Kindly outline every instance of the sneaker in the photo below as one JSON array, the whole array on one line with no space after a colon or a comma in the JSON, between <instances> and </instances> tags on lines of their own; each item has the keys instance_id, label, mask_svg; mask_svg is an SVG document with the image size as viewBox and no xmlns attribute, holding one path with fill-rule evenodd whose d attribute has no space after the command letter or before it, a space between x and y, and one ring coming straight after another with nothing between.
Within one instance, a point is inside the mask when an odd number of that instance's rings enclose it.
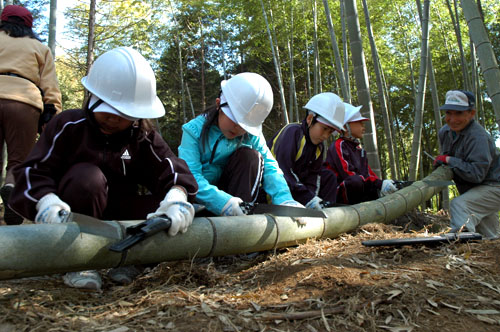
<instances>
[{"instance_id":1,"label":"sneaker","mask_svg":"<svg viewBox=\"0 0 500 332\"><path fill-rule=\"evenodd\" d=\"M142 273L142 270L133 265L129 265L131 266L123 266L115 268L110 269L108 273L108 276L115 282L124 285L132 283L132 282L136 277Z\"/></svg>"},{"instance_id":2,"label":"sneaker","mask_svg":"<svg viewBox=\"0 0 500 332\"><path fill-rule=\"evenodd\" d=\"M4 207L4 220L7 225L17 225L22 224L23 220L23 218L17 214L11 209L9 208L7 203L8 203L11 193L14 188L13 186L9 185L4 185L4 186L0 188L0 196L2 199Z\"/></svg>"},{"instance_id":3,"label":"sneaker","mask_svg":"<svg viewBox=\"0 0 500 332\"><path fill-rule=\"evenodd\" d=\"M66 273L63 277L64 283L70 287L86 289L95 290L100 290L102 285L101 278L97 271L93 270L89 270L87 271L72 272Z\"/></svg>"}]
</instances>

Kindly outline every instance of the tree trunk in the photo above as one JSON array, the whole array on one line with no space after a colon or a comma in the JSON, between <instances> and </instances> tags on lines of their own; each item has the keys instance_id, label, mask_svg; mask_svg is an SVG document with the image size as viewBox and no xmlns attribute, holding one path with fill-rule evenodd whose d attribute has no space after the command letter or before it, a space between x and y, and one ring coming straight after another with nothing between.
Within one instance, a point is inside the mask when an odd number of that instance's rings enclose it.
<instances>
[{"instance_id":1,"label":"tree trunk","mask_svg":"<svg viewBox=\"0 0 500 332\"><path fill-rule=\"evenodd\" d=\"M56 16L57 10L57 0L50 0L50 5L49 26L48 46L50 49L54 58L55 58L55 53L56 33L56 22L57 14Z\"/></svg>"},{"instance_id":2,"label":"tree trunk","mask_svg":"<svg viewBox=\"0 0 500 332\"><path fill-rule=\"evenodd\" d=\"M224 40L222 27L221 22L220 12L219 14L218 20L219 26L220 37L221 53L221 59L223 66L223 74L224 80L227 80L227 74L226 63L224 45Z\"/></svg>"},{"instance_id":3,"label":"tree trunk","mask_svg":"<svg viewBox=\"0 0 500 332\"><path fill-rule=\"evenodd\" d=\"M428 50L429 24L429 18L430 0L425 0L424 5L421 24L422 28L421 53L419 80L417 97L415 105L415 112L414 129L410 163L409 180L411 181L417 179L420 155L423 117L427 72L427 60L429 52Z\"/></svg>"},{"instance_id":4,"label":"tree trunk","mask_svg":"<svg viewBox=\"0 0 500 332\"><path fill-rule=\"evenodd\" d=\"M375 128L375 122L369 87L368 75L364 55L360 31L357 9L355 4L355 0L345 0L346 10L346 19L348 27L354 73L359 101L362 106L362 114L370 120L363 138L365 144L365 148L370 166L377 176L381 176L380 163L378 153L377 140Z\"/></svg>"},{"instance_id":5,"label":"tree trunk","mask_svg":"<svg viewBox=\"0 0 500 332\"><path fill-rule=\"evenodd\" d=\"M85 75L87 76L89 72L90 68L93 63L94 54L95 23L96 5L96 0L90 0L89 16L88 25L88 36L86 64L86 68ZM85 88L83 104L82 107L83 109L87 103L89 96L89 92Z\"/></svg>"},{"instance_id":6,"label":"tree trunk","mask_svg":"<svg viewBox=\"0 0 500 332\"><path fill-rule=\"evenodd\" d=\"M477 56L472 39L470 37L470 48L472 71L471 73L473 85L473 92L476 97L476 109L477 111L476 116L483 127L485 127L485 114L482 102L482 96L480 88L479 76L478 71L479 70L477 60Z\"/></svg>"},{"instance_id":7,"label":"tree trunk","mask_svg":"<svg viewBox=\"0 0 500 332\"><path fill-rule=\"evenodd\" d=\"M469 85L470 87L468 76L468 68L463 49L461 34L459 20L456 3L456 0L454 0L454 6L455 10L454 12L449 1L450 0L446 0L447 5L455 32L460 53L461 66L463 81L463 89L470 90Z\"/></svg>"},{"instance_id":8,"label":"tree trunk","mask_svg":"<svg viewBox=\"0 0 500 332\"><path fill-rule=\"evenodd\" d=\"M461 0L462 8L469 28L470 34L475 46L481 68L482 73L486 83L488 95L491 99L497 123L500 127L500 70L491 44L482 20L481 19L477 5L475 4L473 0Z\"/></svg>"},{"instance_id":9,"label":"tree trunk","mask_svg":"<svg viewBox=\"0 0 500 332\"><path fill-rule=\"evenodd\" d=\"M429 48L428 68L429 82L432 99L433 104L433 108L435 123L436 133L438 133L442 126L442 121L440 108L440 104L438 96L437 86L435 78L432 60L432 55ZM442 199L442 208L449 211L449 191L447 186L441 193ZM428 151L430 154L435 155L434 151ZM437 140L439 146L439 140ZM438 150L440 152L440 146Z\"/></svg>"},{"instance_id":10,"label":"tree trunk","mask_svg":"<svg viewBox=\"0 0 500 332\"><path fill-rule=\"evenodd\" d=\"M377 49L374 38L370 20L369 11L367 5L366 0L362 0L367 30L370 42L372 58L373 63L375 72L378 90L378 96L384 123L384 129L386 138L388 154L389 154L389 161L391 172L391 178L396 180L397 176L395 162L394 151L392 133L391 129L392 125L389 118L387 106L387 102L385 96L383 88L382 76L381 73L382 69L379 65L380 63Z\"/></svg>"},{"instance_id":11,"label":"tree trunk","mask_svg":"<svg viewBox=\"0 0 500 332\"><path fill-rule=\"evenodd\" d=\"M186 93L187 91L189 101L192 114L192 118L195 118L195 112L190 93L189 87L187 81L186 84Z\"/></svg>"},{"instance_id":12,"label":"tree trunk","mask_svg":"<svg viewBox=\"0 0 500 332\"><path fill-rule=\"evenodd\" d=\"M180 42L180 34L178 31L176 38L178 48L179 68L180 79L181 89L181 99L182 109L183 123L187 122L186 110L185 99L184 80L182 55Z\"/></svg>"},{"instance_id":13,"label":"tree trunk","mask_svg":"<svg viewBox=\"0 0 500 332\"><path fill-rule=\"evenodd\" d=\"M345 76L344 76L342 64L340 52L339 50L335 33L331 18L330 10L329 9L328 0L323 0L323 1L327 23L330 35L331 43L333 52L335 59L335 67L337 70L337 77L340 82L340 86L342 91L342 97L346 100L350 99L348 89L345 80Z\"/></svg>"},{"instance_id":14,"label":"tree trunk","mask_svg":"<svg viewBox=\"0 0 500 332\"><path fill-rule=\"evenodd\" d=\"M315 95L321 92L320 79L319 51L318 40L317 17L317 4L316 0L313 0L313 32L314 54L314 85L313 94Z\"/></svg>"},{"instance_id":15,"label":"tree trunk","mask_svg":"<svg viewBox=\"0 0 500 332\"><path fill-rule=\"evenodd\" d=\"M269 0L269 4L270 10L269 8L270 18L271 24L270 24L272 35L274 48L275 48L277 64L278 64L279 76L282 84L283 90L283 101L285 101L284 86L284 80L281 66L281 62L280 53L278 45L278 41L275 28L274 18L273 14L272 5L273 1ZM288 110L287 107L286 102L283 107ZM290 120L288 117L286 122L287 124ZM294 114L290 114L291 117ZM285 113L288 115L288 112Z\"/></svg>"},{"instance_id":16,"label":"tree trunk","mask_svg":"<svg viewBox=\"0 0 500 332\"><path fill-rule=\"evenodd\" d=\"M205 90L205 61L204 46L204 42L203 25L200 17L199 19L200 29L201 49L201 60L200 58L201 64L201 99L202 109L206 109Z\"/></svg>"},{"instance_id":17,"label":"tree trunk","mask_svg":"<svg viewBox=\"0 0 500 332\"><path fill-rule=\"evenodd\" d=\"M273 57L274 64L279 86L281 103L282 103L283 117L283 121L285 124L289 124L284 93L283 85L282 81L278 62L277 57L273 43L273 39L271 33L263 1L264 0L260 0L261 5L267 30L270 43Z\"/></svg>"},{"instance_id":18,"label":"tree trunk","mask_svg":"<svg viewBox=\"0 0 500 332\"><path fill-rule=\"evenodd\" d=\"M311 93L310 68L309 47L308 41L307 26L308 25L304 24L305 47L306 59L306 76L307 80L306 95L308 101L312 96ZM305 13L304 2L306 1L302 1L302 7L303 19L305 22Z\"/></svg>"},{"instance_id":19,"label":"tree trunk","mask_svg":"<svg viewBox=\"0 0 500 332\"><path fill-rule=\"evenodd\" d=\"M395 120L392 112L392 106L390 97L385 77L384 71L381 71L382 80L384 96L387 103L388 112L389 118L391 134L394 142L398 142L399 140L400 132L394 127L394 123L397 123L397 120ZM402 179L400 162L398 144L393 145L395 157L396 175L396 179ZM379 57L379 62L378 66L381 67L380 59Z\"/></svg>"},{"instance_id":20,"label":"tree trunk","mask_svg":"<svg viewBox=\"0 0 500 332\"><path fill-rule=\"evenodd\" d=\"M448 60L450 66L449 69L450 72L452 77L452 82L458 83L457 82L457 81L455 73L455 66L453 61L453 57L449 47L447 37L446 39L447 33L443 28L443 24L441 16L440 16L438 11L436 11L437 16L439 20L439 26L444 45L447 52Z\"/></svg>"},{"instance_id":21,"label":"tree trunk","mask_svg":"<svg viewBox=\"0 0 500 332\"><path fill-rule=\"evenodd\" d=\"M293 122L293 117L294 113L293 110L295 110L295 118L298 123L299 121L299 114L297 98L296 92L294 72L294 56L293 47L294 17L293 13L294 7L292 2L290 13L290 27L288 43L287 43L289 55L289 59L290 65L289 64L290 75L289 98L290 116Z\"/></svg>"},{"instance_id":22,"label":"tree trunk","mask_svg":"<svg viewBox=\"0 0 500 332\"><path fill-rule=\"evenodd\" d=\"M344 60L344 68L343 70L345 82L347 89L348 94L345 101L351 104L351 98L352 98L350 90L349 66L348 49L348 44L346 28L345 15L345 9L344 0L340 0L341 23L342 29L343 56Z\"/></svg>"}]
</instances>

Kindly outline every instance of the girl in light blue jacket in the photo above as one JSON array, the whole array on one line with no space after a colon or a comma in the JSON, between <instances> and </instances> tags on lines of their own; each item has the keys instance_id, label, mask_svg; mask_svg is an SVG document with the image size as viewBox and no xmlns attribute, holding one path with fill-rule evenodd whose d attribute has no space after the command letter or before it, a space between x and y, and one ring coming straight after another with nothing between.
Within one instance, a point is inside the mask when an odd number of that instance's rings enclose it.
<instances>
[{"instance_id":1,"label":"girl in light blue jacket","mask_svg":"<svg viewBox=\"0 0 500 332\"><path fill-rule=\"evenodd\" d=\"M181 144L178 149L180 158L186 161L199 186L196 200L214 214L227 216L244 215L243 211L240 207L241 202L256 202L261 188L270 196L273 204L304 207L293 199L282 172L267 146L262 133L262 124L272 109L273 99L272 88L265 78L255 73L241 73L226 81L221 82L222 93L216 100L216 105L208 109L202 114L184 125Z\"/></svg>"}]
</instances>

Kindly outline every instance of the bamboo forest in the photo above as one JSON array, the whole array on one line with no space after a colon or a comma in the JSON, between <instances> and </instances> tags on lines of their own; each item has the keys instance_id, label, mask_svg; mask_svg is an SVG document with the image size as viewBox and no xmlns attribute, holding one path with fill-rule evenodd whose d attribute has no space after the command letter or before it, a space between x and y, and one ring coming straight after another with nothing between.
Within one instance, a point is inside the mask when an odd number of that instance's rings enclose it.
<instances>
[{"instance_id":1,"label":"bamboo forest","mask_svg":"<svg viewBox=\"0 0 500 332\"><path fill-rule=\"evenodd\" d=\"M182 159L183 126L210 108L224 112L219 102L223 81L245 72L259 73L271 84L273 107L262 125L262 134L268 141L287 124L308 122L305 106L312 97L325 92L335 93L343 102L359 106L365 129L360 138L362 150L377 181L394 180L402 186L386 195L379 190L376 198L350 204L334 204L314 210L324 217L267 213L199 215L198 204L188 202L189 190L179 185L183 204L193 208L190 223L174 237L167 234L168 227L144 236L136 245L117 252L112 249L114 242L144 235L136 228L154 218L89 218L66 210L73 222L40 223L21 220L22 225L0 225L0 331L97 331L120 332L145 331L385 331L397 332L434 331L500 331L500 239L481 235L479 224L498 212L482 215L474 230L469 228L474 210L458 229L453 223L453 201L471 192L460 190L460 176L451 165L454 154L443 153L442 126L450 126L447 117L466 113L497 142L496 151L489 137L489 149L500 155L500 0L62 0L0 0L0 11L8 5L22 5L33 14L33 29L54 56L56 73L62 98L62 112L85 108L90 98L82 80L99 57L122 45L137 50L149 62L156 78L156 93L165 109L165 115L152 121L178 160ZM96 291L78 289L65 280L66 274L83 271L97 273L101 283ZM449 90L468 90L475 99L475 108L455 109L442 108ZM124 267L138 268L138 273L128 283L116 283L111 271ZM267 195L269 206L311 210L309 203L287 206ZM479 195L467 203L496 205L493 198ZM336 133L321 143L326 150L340 135ZM50 156L43 159L16 176L25 176ZM498 173L496 183L477 182L477 187L498 187ZM30 197L38 209L44 197L37 200ZM120 159L125 174L125 152ZM26 179L27 193L33 184ZM383 239L385 244L370 246Z\"/></svg>"},{"instance_id":2,"label":"bamboo forest","mask_svg":"<svg viewBox=\"0 0 500 332\"><path fill-rule=\"evenodd\" d=\"M363 140L373 170L380 175L397 179L420 178L431 171L431 162L421 152L438 153L437 131L442 125L439 110L447 90L460 89L474 91L478 101L478 121L494 136L498 136L497 124L500 118L498 67L500 26L499 15L500 6L497 1L454 1L379 1L375 0L355 1L255 1L154 1L76 1L64 11L67 38L73 41L70 46L58 44L57 71L63 97L63 109L80 108L83 98L83 88L79 81L95 57L116 46L133 46L152 62L157 78L158 94L168 112L160 121L161 133L174 150L180 143L180 125L193 118L214 102L220 90L220 81L240 72L251 71L262 74L271 83L274 93L274 110L263 125L266 138L287 123L301 121L305 115L303 107L310 97L320 92L332 91L354 105L363 105L362 114L371 119ZM488 50L481 53L475 43ZM48 6L46 1L36 5Z\"/></svg>"}]
</instances>

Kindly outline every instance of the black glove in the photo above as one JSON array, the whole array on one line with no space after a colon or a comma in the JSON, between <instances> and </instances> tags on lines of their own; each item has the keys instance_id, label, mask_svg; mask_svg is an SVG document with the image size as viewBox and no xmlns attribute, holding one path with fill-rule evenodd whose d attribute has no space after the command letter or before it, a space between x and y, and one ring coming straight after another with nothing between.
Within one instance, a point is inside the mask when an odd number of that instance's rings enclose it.
<instances>
[{"instance_id":1,"label":"black glove","mask_svg":"<svg viewBox=\"0 0 500 332\"><path fill-rule=\"evenodd\" d=\"M38 133L41 134L44 125L50 121L57 111L54 105L52 104L44 104L44 109L40 116L38 124Z\"/></svg>"}]
</instances>

